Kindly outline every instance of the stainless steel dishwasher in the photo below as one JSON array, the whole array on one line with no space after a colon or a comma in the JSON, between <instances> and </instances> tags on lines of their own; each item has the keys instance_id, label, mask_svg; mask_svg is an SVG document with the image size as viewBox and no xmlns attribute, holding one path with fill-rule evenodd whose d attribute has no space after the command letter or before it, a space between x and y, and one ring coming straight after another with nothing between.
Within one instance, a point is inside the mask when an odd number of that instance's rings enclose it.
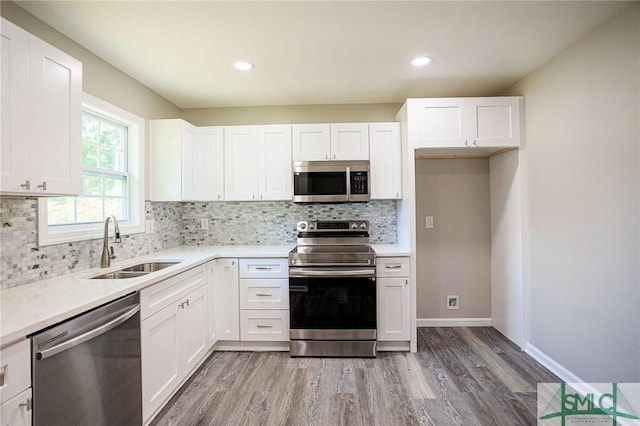
<instances>
[{"instance_id":1,"label":"stainless steel dishwasher","mask_svg":"<svg viewBox=\"0 0 640 426\"><path fill-rule=\"evenodd\" d=\"M35 426L74 425L109 426L142 425L142 415L139 295L135 293L104 305L32 336L33 400L33 417Z\"/></svg>"}]
</instances>

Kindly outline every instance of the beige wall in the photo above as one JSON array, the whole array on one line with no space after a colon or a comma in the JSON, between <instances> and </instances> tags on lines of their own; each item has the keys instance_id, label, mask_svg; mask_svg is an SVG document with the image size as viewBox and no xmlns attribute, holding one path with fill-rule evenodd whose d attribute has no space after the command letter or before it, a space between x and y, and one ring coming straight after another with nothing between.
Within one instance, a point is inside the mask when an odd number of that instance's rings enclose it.
<instances>
[{"instance_id":1,"label":"beige wall","mask_svg":"<svg viewBox=\"0 0 640 426\"><path fill-rule=\"evenodd\" d=\"M525 96L525 151L527 156L528 224L529 340L531 344L584 380L594 382L640 382L640 17L640 3L636 2L629 9L618 15L511 88L507 94Z\"/></svg>"},{"instance_id":2,"label":"beige wall","mask_svg":"<svg viewBox=\"0 0 640 426\"><path fill-rule=\"evenodd\" d=\"M393 122L396 114L403 104L355 104L353 105L307 105L285 106L246 107L226 108L188 109L182 111L182 118L197 126L212 125L240 125L263 124L288 124L366 122Z\"/></svg>"},{"instance_id":3,"label":"beige wall","mask_svg":"<svg viewBox=\"0 0 640 426\"><path fill-rule=\"evenodd\" d=\"M490 298L491 286L491 229L489 179L489 160L485 159L428 159L416 160L416 196L417 236L417 318L491 318ZM460 310L447 310L445 298L449 295L459 295ZM434 229L426 229L425 219L427 215L434 217Z\"/></svg>"}]
</instances>

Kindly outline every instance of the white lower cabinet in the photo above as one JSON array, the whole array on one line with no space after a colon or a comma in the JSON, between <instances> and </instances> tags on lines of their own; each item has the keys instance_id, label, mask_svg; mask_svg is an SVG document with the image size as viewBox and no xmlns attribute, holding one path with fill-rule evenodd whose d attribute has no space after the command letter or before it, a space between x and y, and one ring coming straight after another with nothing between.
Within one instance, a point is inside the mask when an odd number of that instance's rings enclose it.
<instances>
[{"instance_id":1,"label":"white lower cabinet","mask_svg":"<svg viewBox=\"0 0 640 426\"><path fill-rule=\"evenodd\" d=\"M200 283L194 290L190 285L182 292L173 291L173 286L166 287L166 281L141 291L141 301L164 295L162 305L155 308L152 313L141 321L143 418L146 422L168 399L195 368L207 352L209 347L207 288L206 283L206 268L201 266L169 279L179 287L186 281Z\"/></svg>"},{"instance_id":2,"label":"white lower cabinet","mask_svg":"<svg viewBox=\"0 0 640 426\"><path fill-rule=\"evenodd\" d=\"M240 337L239 308L239 300L238 259L216 259L215 263L213 283L214 299L212 306L214 311L215 333L218 341L238 341Z\"/></svg>"},{"instance_id":3,"label":"white lower cabinet","mask_svg":"<svg viewBox=\"0 0 640 426\"><path fill-rule=\"evenodd\" d=\"M377 341L406 341L410 340L410 286L409 257L399 257L395 258L377 258Z\"/></svg>"},{"instance_id":4,"label":"white lower cabinet","mask_svg":"<svg viewBox=\"0 0 640 426\"><path fill-rule=\"evenodd\" d=\"M289 341L289 310L248 310L242 309L240 315L241 341Z\"/></svg>"},{"instance_id":5,"label":"white lower cabinet","mask_svg":"<svg viewBox=\"0 0 640 426\"><path fill-rule=\"evenodd\" d=\"M289 341L289 297L288 274L288 259L240 259L239 285L240 307L240 341L263 341L276 342Z\"/></svg>"},{"instance_id":6,"label":"white lower cabinet","mask_svg":"<svg viewBox=\"0 0 640 426\"><path fill-rule=\"evenodd\" d=\"M31 406L32 390L29 388L20 394L5 402L0 407L0 417L2 426L32 426L32 411Z\"/></svg>"},{"instance_id":7,"label":"white lower cabinet","mask_svg":"<svg viewBox=\"0 0 640 426\"><path fill-rule=\"evenodd\" d=\"M0 350L0 414L1 426L16 426L31 425L32 419L31 359L30 354L31 348L29 340L25 339L18 343L5 347Z\"/></svg>"}]
</instances>

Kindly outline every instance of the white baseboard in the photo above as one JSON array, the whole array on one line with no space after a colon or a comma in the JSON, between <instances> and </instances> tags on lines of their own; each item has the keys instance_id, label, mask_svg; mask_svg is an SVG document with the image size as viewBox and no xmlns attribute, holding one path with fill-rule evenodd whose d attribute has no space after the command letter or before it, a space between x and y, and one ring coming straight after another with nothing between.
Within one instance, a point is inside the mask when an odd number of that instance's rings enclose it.
<instances>
[{"instance_id":1,"label":"white baseboard","mask_svg":"<svg viewBox=\"0 0 640 426\"><path fill-rule=\"evenodd\" d=\"M526 343L524 347L524 351L563 381L567 383L584 383L584 381L579 377L533 345Z\"/></svg>"},{"instance_id":2,"label":"white baseboard","mask_svg":"<svg viewBox=\"0 0 640 426\"><path fill-rule=\"evenodd\" d=\"M423 319L416 319L416 327L470 327L491 326L491 318L425 318Z\"/></svg>"}]
</instances>

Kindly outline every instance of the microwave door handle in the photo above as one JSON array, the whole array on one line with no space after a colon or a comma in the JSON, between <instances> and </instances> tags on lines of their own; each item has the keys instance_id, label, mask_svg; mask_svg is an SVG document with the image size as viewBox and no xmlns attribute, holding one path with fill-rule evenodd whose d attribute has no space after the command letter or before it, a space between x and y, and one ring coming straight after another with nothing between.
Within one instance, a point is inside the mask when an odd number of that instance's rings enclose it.
<instances>
[{"instance_id":1,"label":"microwave door handle","mask_svg":"<svg viewBox=\"0 0 640 426\"><path fill-rule=\"evenodd\" d=\"M346 197L347 201L351 201L351 186L350 188L351 180L351 175L350 177L351 171L349 166L347 166L346 169L346 181L347 179L346 186L347 192Z\"/></svg>"}]
</instances>

